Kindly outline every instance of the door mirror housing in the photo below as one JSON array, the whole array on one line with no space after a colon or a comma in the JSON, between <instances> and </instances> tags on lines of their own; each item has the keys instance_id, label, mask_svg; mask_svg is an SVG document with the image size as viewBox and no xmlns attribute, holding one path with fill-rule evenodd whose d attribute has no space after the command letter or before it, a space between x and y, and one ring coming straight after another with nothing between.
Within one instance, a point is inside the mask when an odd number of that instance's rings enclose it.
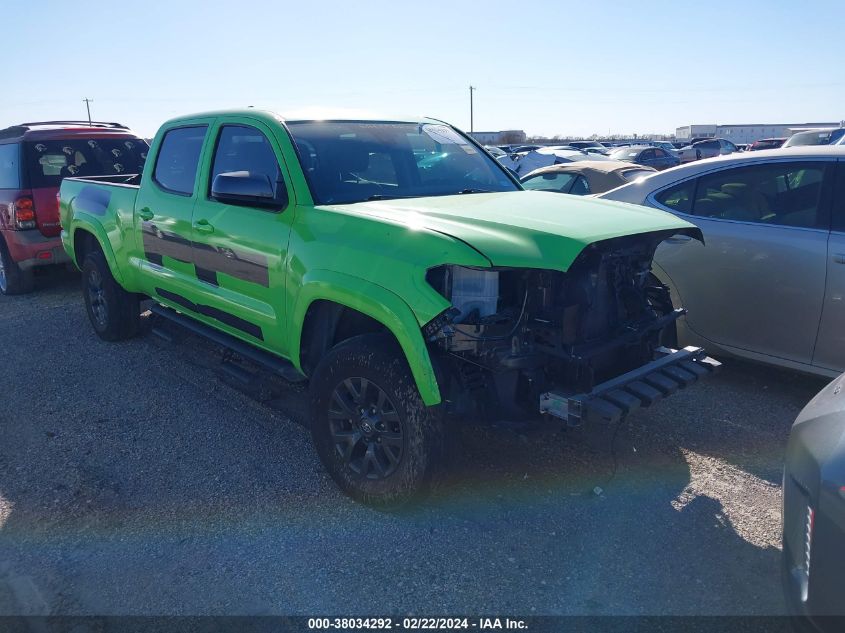
<instances>
[{"instance_id":1,"label":"door mirror housing","mask_svg":"<svg viewBox=\"0 0 845 633\"><path fill-rule=\"evenodd\" d=\"M284 183L281 179L274 183L268 175L260 173L254 173L246 171L238 171L221 173L214 178L211 190L211 198L223 203L242 206L256 206L277 209L283 209L287 204L287 197Z\"/></svg>"}]
</instances>

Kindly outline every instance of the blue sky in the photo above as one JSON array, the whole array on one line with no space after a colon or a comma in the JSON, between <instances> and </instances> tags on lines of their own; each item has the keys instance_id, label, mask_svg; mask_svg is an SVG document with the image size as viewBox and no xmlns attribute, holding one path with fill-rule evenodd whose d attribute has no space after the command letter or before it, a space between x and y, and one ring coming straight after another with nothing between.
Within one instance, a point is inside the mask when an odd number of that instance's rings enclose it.
<instances>
[{"instance_id":1,"label":"blue sky","mask_svg":"<svg viewBox=\"0 0 845 633\"><path fill-rule=\"evenodd\" d=\"M428 115L469 130L468 84L475 84L475 130L523 128L528 134L565 135L668 132L687 123L805 122L845 119L845 81L841 73L841 29L834 28L844 9L841 0L792 2L710 0L705 3L684 0L619 2L598 0L401 2L316 0L311 2L207 1L70 2L5 0L0 7L5 49L0 67L0 127L23 121L86 116L82 97L90 97L94 119L122 121L148 136L168 117L202 110L253 105L287 114L320 113Z\"/></svg>"}]
</instances>

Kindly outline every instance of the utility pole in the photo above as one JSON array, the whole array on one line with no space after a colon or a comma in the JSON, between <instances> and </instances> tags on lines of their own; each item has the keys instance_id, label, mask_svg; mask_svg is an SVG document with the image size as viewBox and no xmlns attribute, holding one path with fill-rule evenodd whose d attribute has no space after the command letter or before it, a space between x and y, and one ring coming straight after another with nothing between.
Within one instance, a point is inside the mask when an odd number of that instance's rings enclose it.
<instances>
[{"instance_id":1,"label":"utility pole","mask_svg":"<svg viewBox=\"0 0 845 633\"><path fill-rule=\"evenodd\" d=\"M92 122L90 110L90 104L93 100L88 98L84 98L83 100L86 104L86 105L88 116L89 126Z\"/></svg>"},{"instance_id":2,"label":"utility pole","mask_svg":"<svg viewBox=\"0 0 845 633\"><path fill-rule=\"evenodd\" d=\"M470 100L470 134L472 134L474 130L473 117L473 92L478 88L471 85L469 86Z\"/></svg>"}]
</instances>

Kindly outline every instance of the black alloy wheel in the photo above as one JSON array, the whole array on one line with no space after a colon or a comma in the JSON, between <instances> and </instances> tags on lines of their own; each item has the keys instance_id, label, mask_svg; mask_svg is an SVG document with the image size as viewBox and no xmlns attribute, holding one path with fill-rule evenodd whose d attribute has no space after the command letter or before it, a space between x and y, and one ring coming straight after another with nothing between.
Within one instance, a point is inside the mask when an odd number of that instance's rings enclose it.
<instances>
[{"instance_id":1,"label":"black alloy wheel","mask_svg":"<svg viewBox=\"0 0 845 633\"><path fill-rule=\"evenodd\" d=\"M398 412L385 391L376 384L363 377L353 377L345 379L334 388L328 413L330 431L337 451L345 466L361 477L369 479L382 479L393 474L403 455L404 434Z\"/></svg>"}]
</instances>

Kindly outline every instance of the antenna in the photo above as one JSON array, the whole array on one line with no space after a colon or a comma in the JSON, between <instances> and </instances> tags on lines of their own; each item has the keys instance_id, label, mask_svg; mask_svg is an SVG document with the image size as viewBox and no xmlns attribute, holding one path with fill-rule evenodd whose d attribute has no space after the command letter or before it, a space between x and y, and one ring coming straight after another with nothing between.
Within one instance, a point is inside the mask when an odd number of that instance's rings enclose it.
<instances>
[{"instance_id":1,"label":"antenna","mask_svg":"<svg viewBox=\"0 0 845 633\"><path fill-rule=\"evenodd\" d=\"M93 99L85 98L83 100L86 104L89 126L92 122L90 110L90 103L93 102Z\"/></svg>"}]
</instances>

